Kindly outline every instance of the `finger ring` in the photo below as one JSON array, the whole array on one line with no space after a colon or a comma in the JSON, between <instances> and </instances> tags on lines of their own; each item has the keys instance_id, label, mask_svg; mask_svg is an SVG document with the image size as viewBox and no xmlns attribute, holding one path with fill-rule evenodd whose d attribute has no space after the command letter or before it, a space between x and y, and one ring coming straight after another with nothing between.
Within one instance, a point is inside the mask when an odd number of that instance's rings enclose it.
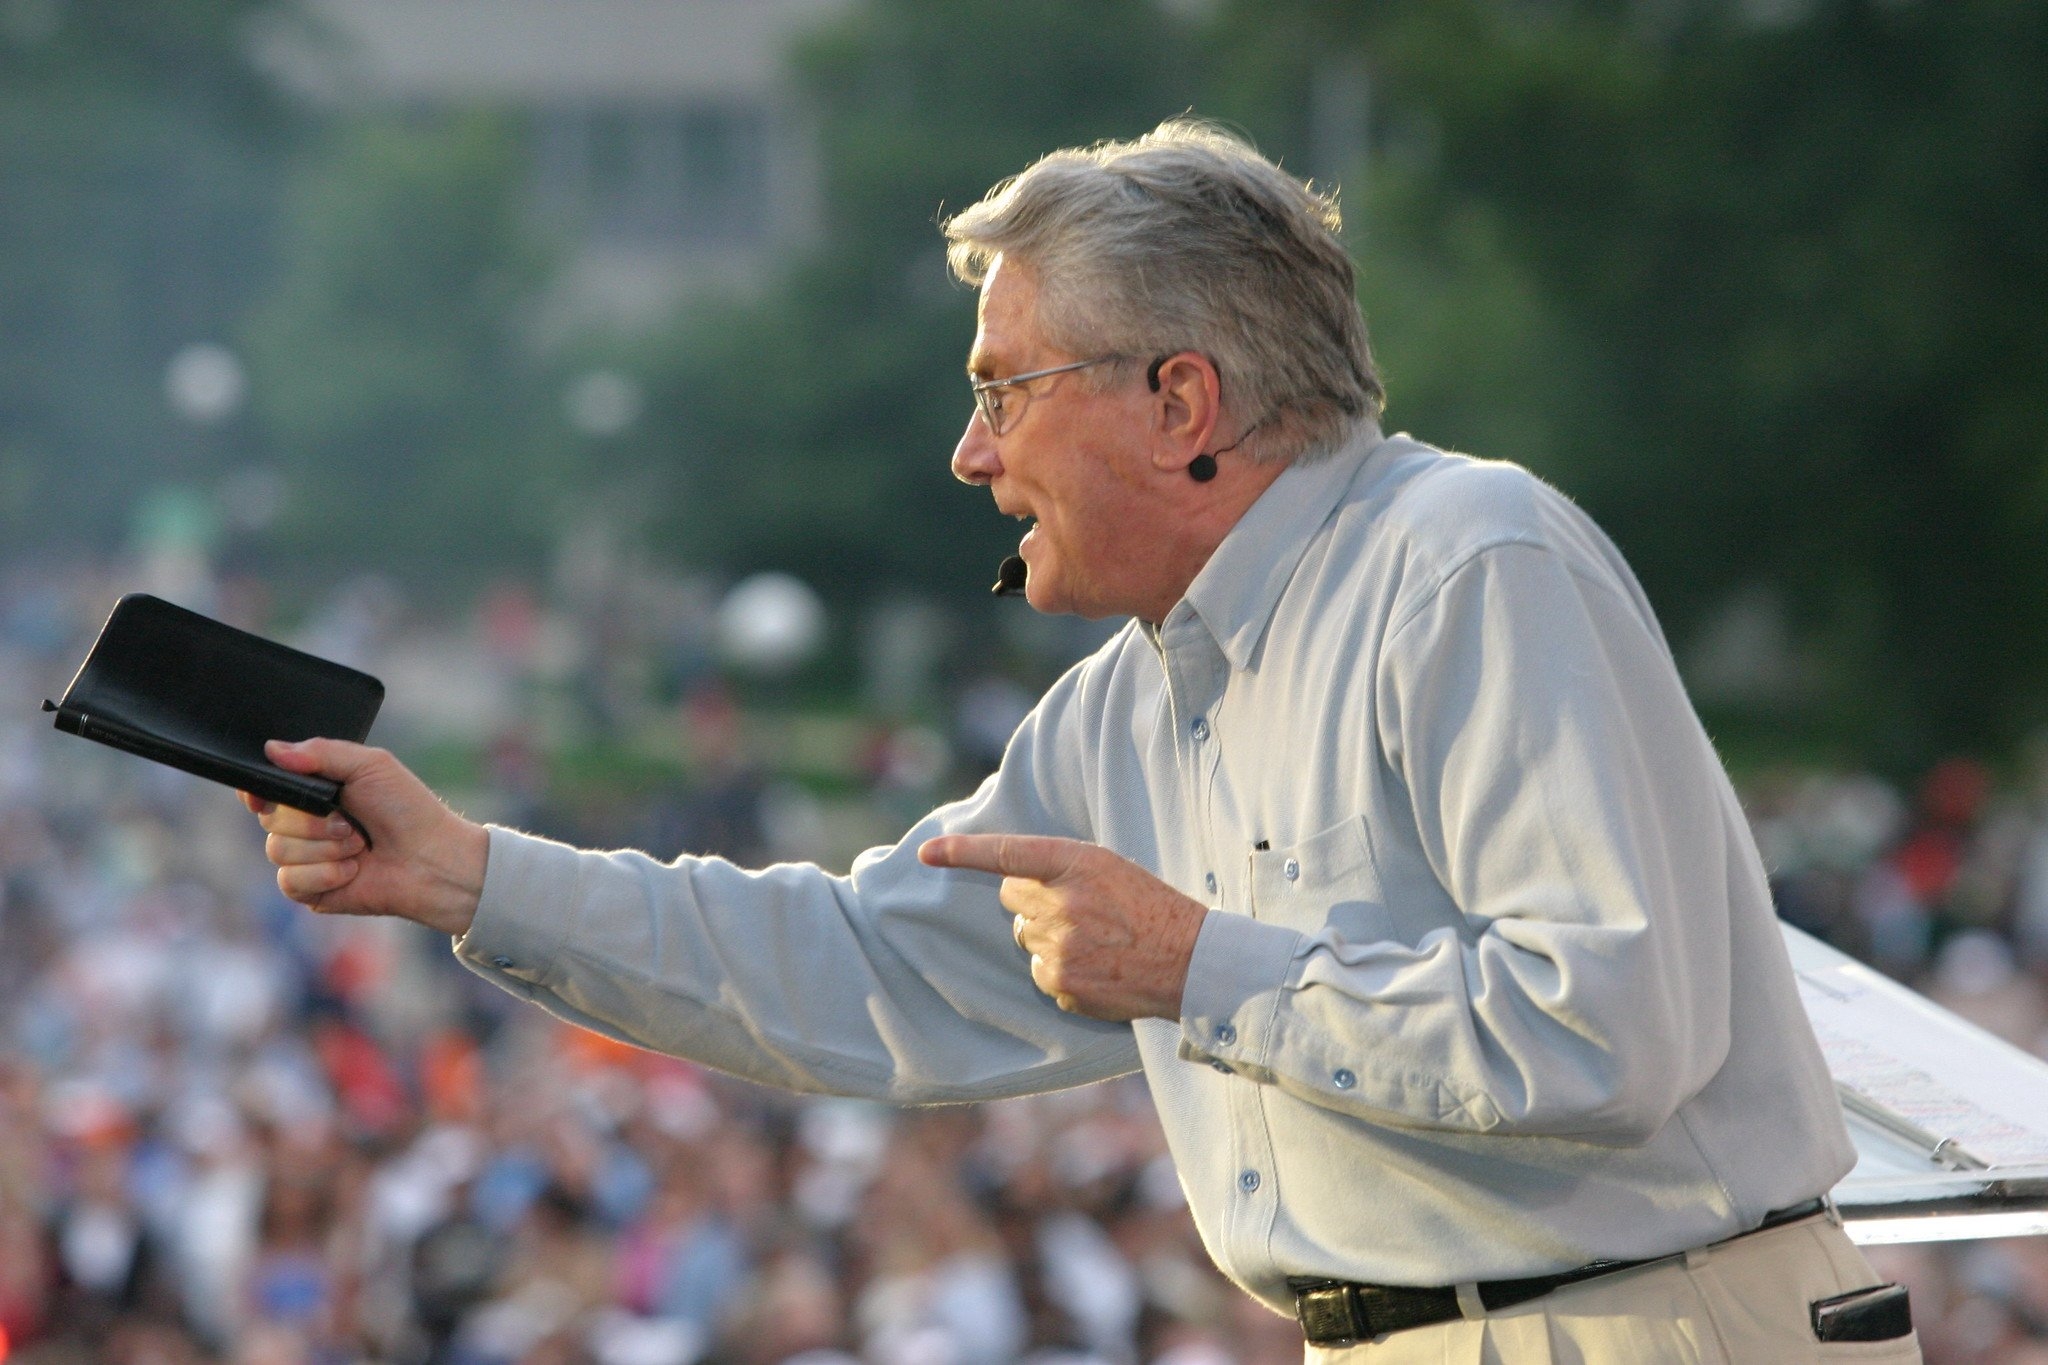
<instances>
[{"instance_id":1,"label":"finger ring","mask_svg":"<svg viewBox=\"0 0 2048 1365\"><path fill-rule=\"evenodd\" d=\"M1022 937L1026 923L1025 917L1019 913L1013 917L1013 939L1021 949L1024 945Z\"/></svg>"}]
</instances>

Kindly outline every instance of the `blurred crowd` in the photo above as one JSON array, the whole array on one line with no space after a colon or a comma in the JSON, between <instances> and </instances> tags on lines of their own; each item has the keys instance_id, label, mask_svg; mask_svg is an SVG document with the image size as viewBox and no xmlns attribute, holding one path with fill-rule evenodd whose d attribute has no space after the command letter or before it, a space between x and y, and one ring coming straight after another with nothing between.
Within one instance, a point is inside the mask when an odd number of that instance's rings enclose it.
<instances>
[{"instance_id":1,"label":"blurred crowd","mask_svg":"<svg viewBox=\"0 0 2048 1365\"><path fill-rule=\"evenodd\" d=\"M313 916L277 895L253 823L225 790L62 735L23 703L0 720L0 1360L131 1365L590 1362L594 1365L1253 1365L1301 1359L1299 1332L1220 1279L1199 1247L1141 1079L999 1104L907 1110L770 1092L560 1024L460 969L443 942L408 925ZM2048 748L1998 774L1965 759L1939 765L1910 793L1863 774L1769 774L1745 791L1785 915L2022 1047L2048 1054ZM838 859L852 835L887 829L988 766L1031 693L998 674L966 669L924 723L872 716L838 805L794 795L750 753L739 701L697 676L662 703L691 776L631 802L586 801L558 789L533 730L490 736L477 798L493 814L592 842ZM1872 1249L1885 1274L1907 1281L1932 1365L2048 1362L2048 1238ZM506 671L510 687L557 655L571 696L617 725L628 654L600 611L543 617L529 600L497 596L453 628L439 655ZM103 580L76 574L0 584L0 685L17 700L60 688L112 599ZM308 616L294 638L380 668L405 613L358 591ZM262 595L217 588L201 607L264 628Z\"/></svg>"}]
</instances>

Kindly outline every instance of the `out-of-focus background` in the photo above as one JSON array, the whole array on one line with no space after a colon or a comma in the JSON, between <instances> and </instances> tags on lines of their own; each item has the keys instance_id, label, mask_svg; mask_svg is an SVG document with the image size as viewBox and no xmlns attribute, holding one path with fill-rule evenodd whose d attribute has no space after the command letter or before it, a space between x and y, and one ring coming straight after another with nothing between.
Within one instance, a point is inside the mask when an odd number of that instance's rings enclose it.
<instances>
[{"instance_id":1,"label":"out-of-focus background","mask_svg":"<svg viewBox=\"0 0 2048 1365\"><path fill-rule=\"evenodd\" d=\"M402 925L315 919L277 897L253 826L225 791L53 733L35 703L59 691L117 595L143 589L378 672L390 692L376 735L471 813L583 842L839 865L985 774L1036 691L1107 632L985 596L1016 527L949 478L973 296L947 279L935 222L1052 147L1136 134L1185 110L1222 119L1341 195L1396 430L1534 468L1592 510L1636 565L1750 807L1787 916L2019 1044L2048 1050L2048 6L2013 0L247 0L0 0L0 710L0 1357L39 1362L568 1362L769 1365L1243 1365L1300 1359L1296 1332L1218 1279L1195 1241L1141 1081L992 1106L903 1112L774 1094L563 1027L460 971L441 942ZM1936 1365L2048 1361L2048 1239L1889 1251Z\"/></svg>"}]
</instances>

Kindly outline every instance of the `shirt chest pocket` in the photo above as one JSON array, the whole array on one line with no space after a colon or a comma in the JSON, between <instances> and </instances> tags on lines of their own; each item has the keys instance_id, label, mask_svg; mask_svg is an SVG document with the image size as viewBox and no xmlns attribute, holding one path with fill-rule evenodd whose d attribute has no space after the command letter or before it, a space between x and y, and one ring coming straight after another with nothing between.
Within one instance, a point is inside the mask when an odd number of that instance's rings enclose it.
<instances>
[{"instance_id":1,"label":"shirt chest pocket","mask_svg":"<svg viewBox=\"0 0 2048 1365\"><path fill-rule=\"evenodd\" d=\"M1252 917L1312 933L1328 929L1347 942L1372 942L1395 936L1362 818L1350 817L1290 847L1256 850L1249 856Z\"/></svg>"}]
</instances>

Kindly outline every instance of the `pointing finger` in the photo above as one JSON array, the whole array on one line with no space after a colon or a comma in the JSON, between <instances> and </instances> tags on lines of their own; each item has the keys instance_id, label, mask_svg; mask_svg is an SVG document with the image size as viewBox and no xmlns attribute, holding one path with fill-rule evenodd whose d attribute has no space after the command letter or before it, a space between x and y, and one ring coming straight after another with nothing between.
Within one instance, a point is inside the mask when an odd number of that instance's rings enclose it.
<instances>
[{"instance_id":1,"label":"pointing finger","mask_svg":"<svg viewBox=\"0 0 2048 1365\"><path fill-rule=\"evenodd\" d=\"M1057 836L1003 835L942 835L927 841L919 848L919 859L929 866L986 872L1047 882L1073 872L1090 844Z\"/></svg>"}]
</instances>

